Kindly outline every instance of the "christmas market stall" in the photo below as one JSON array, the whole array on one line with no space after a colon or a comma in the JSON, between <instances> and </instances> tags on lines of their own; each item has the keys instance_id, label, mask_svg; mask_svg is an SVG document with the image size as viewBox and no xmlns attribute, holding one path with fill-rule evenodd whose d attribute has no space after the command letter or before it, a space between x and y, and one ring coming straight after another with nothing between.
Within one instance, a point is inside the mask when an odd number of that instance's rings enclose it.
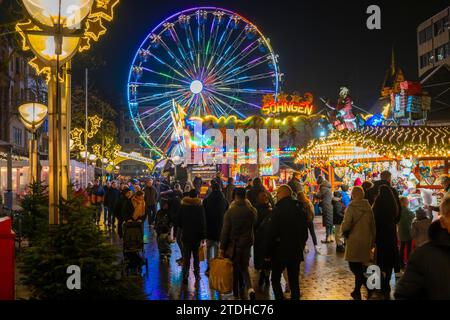
<instances>
[{"instance_id":1,"label":"christmas market stall","mask_svg":"<svg viewBox=\"0 0 450 320\"><path fill-rule=\"evenodd\" d=\"M450 126L383 126L377 127L367 126L356 130L333 131L328 137L311 141L307 146L299 151L296 161L305 168L305 174L314 175L315 169L319 168L330 173L329 177L334 187L338 187L342 184L357 185L366 180L377 180L381 172L387 170L391 172L393 177L393 182L401 194L409 196L414 205L429 204L433 202L439 202L441 188L439 177L450 172ZM414 196L420 193L420 197Z\"/></svg>"}]
</instances>

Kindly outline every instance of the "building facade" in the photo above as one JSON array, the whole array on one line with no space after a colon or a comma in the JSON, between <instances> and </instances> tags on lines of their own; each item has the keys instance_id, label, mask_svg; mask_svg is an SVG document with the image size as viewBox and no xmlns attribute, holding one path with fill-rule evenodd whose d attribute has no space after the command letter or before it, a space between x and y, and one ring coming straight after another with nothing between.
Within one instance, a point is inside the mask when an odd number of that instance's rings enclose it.
<instances>
[{"instance_id":1,"label":"building facade","mask_svg":"<svg viewBox=\"0 0 450 320\"><path fill-rule=\"evenodd\" d=\"M445 63L450 64L450 6L420 24L417 30L418 60L418 72L420 79L428 71Z\"/></svg>"},{"instance_id":2,"label":"building facade","mask_svg":"<svg viewBox=\"0 0 450 320\"><path fill-rule=\"evenodd\" d=\"M122 151L129 153L137 153L145 157L150 157L150 150L144 147L143 143L134 128L133 122L128 111L122 109L119 113L120 117L119 132L119 143L122 147ZM148 167L143 163L131 160L121 162L120 167L120 175L128 177L138 177L147 176L149 173Z\"/></svg>"},{"instance_id":3,"label":"building facade","mask_svg":"<svg viewBox=\"0 0 450 320\"><path fill-rule=\"evenodd\" d=\"M15 194L21 193L26 186L29 180L28 173L28 142L31 136L25 128L20 119L18 108L21 104L28 102L37 102L46 104L47 99L46 95L47 93L45 81L36 75L33 68L28 65L28 57L18 49L16 43L12 40L3 37L0 42L0 140L4 145L9 144L12 148L13 166L12 175L13 185L11 191ZM38 132L39 141L38 145L41 160L45 160L48 156L48 146L47 123ZM2 194L7 191L7 164L5 151L0 153L0 191Z\"/></svg>"}]
</instances>

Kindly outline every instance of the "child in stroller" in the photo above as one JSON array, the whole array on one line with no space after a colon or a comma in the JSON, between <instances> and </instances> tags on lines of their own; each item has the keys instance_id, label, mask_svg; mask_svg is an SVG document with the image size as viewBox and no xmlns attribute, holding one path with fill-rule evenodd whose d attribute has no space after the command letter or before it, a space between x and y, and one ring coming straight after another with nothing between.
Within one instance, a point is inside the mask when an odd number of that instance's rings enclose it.
<instances>
[{"instance_id":1,"label":"child in stroller","mask_svg":"<svg viewBox=\"0 0 450 320\"><path fill-rule=\"evenodd\" d=\"M157 235L157 240L158 248L160 256L160 261L167 262L170 257L172 252L171 248L171 244L173 243L170 232L172 227L171 221L170 220L169 203L167 199L161 199L161 208L158 212L156 216L155 226L155 230Z\"/></svg>"}]
</instances>

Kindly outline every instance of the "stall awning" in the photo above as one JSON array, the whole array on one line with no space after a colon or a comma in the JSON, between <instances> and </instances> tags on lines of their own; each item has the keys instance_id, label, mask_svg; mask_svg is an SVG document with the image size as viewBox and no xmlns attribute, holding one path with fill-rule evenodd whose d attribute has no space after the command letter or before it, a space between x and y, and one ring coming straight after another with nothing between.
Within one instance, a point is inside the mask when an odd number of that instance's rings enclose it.
<instances>
[{"instance_id":1,"label":"stall awning","mask_svg":"<svg viewBox=\"0 0 450 320\"><path fill-rule=\"evenodd\" d=\"M349 161L362 160L366 161L373 160L399 159L408 157L423 158L427 158L446 157L450 156L450 126L436 127L364 127L363 129L352 131L337 131L333 132L327 137L322 139L314 140L306 147L300 150L297 156L297 163L305 163L317 161Z\"/></svg>"}]
</instances>

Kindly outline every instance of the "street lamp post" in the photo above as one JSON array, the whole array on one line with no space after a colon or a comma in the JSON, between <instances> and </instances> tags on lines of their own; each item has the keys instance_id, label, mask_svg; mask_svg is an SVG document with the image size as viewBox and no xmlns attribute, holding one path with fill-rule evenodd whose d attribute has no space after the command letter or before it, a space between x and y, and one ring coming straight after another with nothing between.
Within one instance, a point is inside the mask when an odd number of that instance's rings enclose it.
<instances>
[{"instance_id":1,"label":"street lamp post","mask_svg":"<svg viewBox=\"0 0 450 320\"><path fill-rule=\"evenodd\" d=\"M59 204L61 199L67 199L70 172L69 145L69 140L71 105L71 59L76 53L80 44L83 31L81 26L91 10L94 0L57 0L53 1L43 0L22 0L24 6L37 28L31 28L24 32L26 41L33 52L41 62L45 63L50 69L50 76L48 86L49 144L49 224L54 225L59 223ZM63 73L61 73L61 66L65 66Z\"/></svg>"},{"instance_id":2,"label":"street lamp post","mask_svg":"<svg viewBox=\"0 0 450 320\"><path fill-rule=\"evenodd\" d=\"M38 173L38 169L39 163L38 154L37 137L36 132L41 126L43 124L48 112L47 106L37 103L28 103L20 106L18 110L21 117L21 120L27 130L31 132L32 138L29 142L29 156L30 178L30 183L34 183L39 180Z\"/></svg>"}]
</instances>

